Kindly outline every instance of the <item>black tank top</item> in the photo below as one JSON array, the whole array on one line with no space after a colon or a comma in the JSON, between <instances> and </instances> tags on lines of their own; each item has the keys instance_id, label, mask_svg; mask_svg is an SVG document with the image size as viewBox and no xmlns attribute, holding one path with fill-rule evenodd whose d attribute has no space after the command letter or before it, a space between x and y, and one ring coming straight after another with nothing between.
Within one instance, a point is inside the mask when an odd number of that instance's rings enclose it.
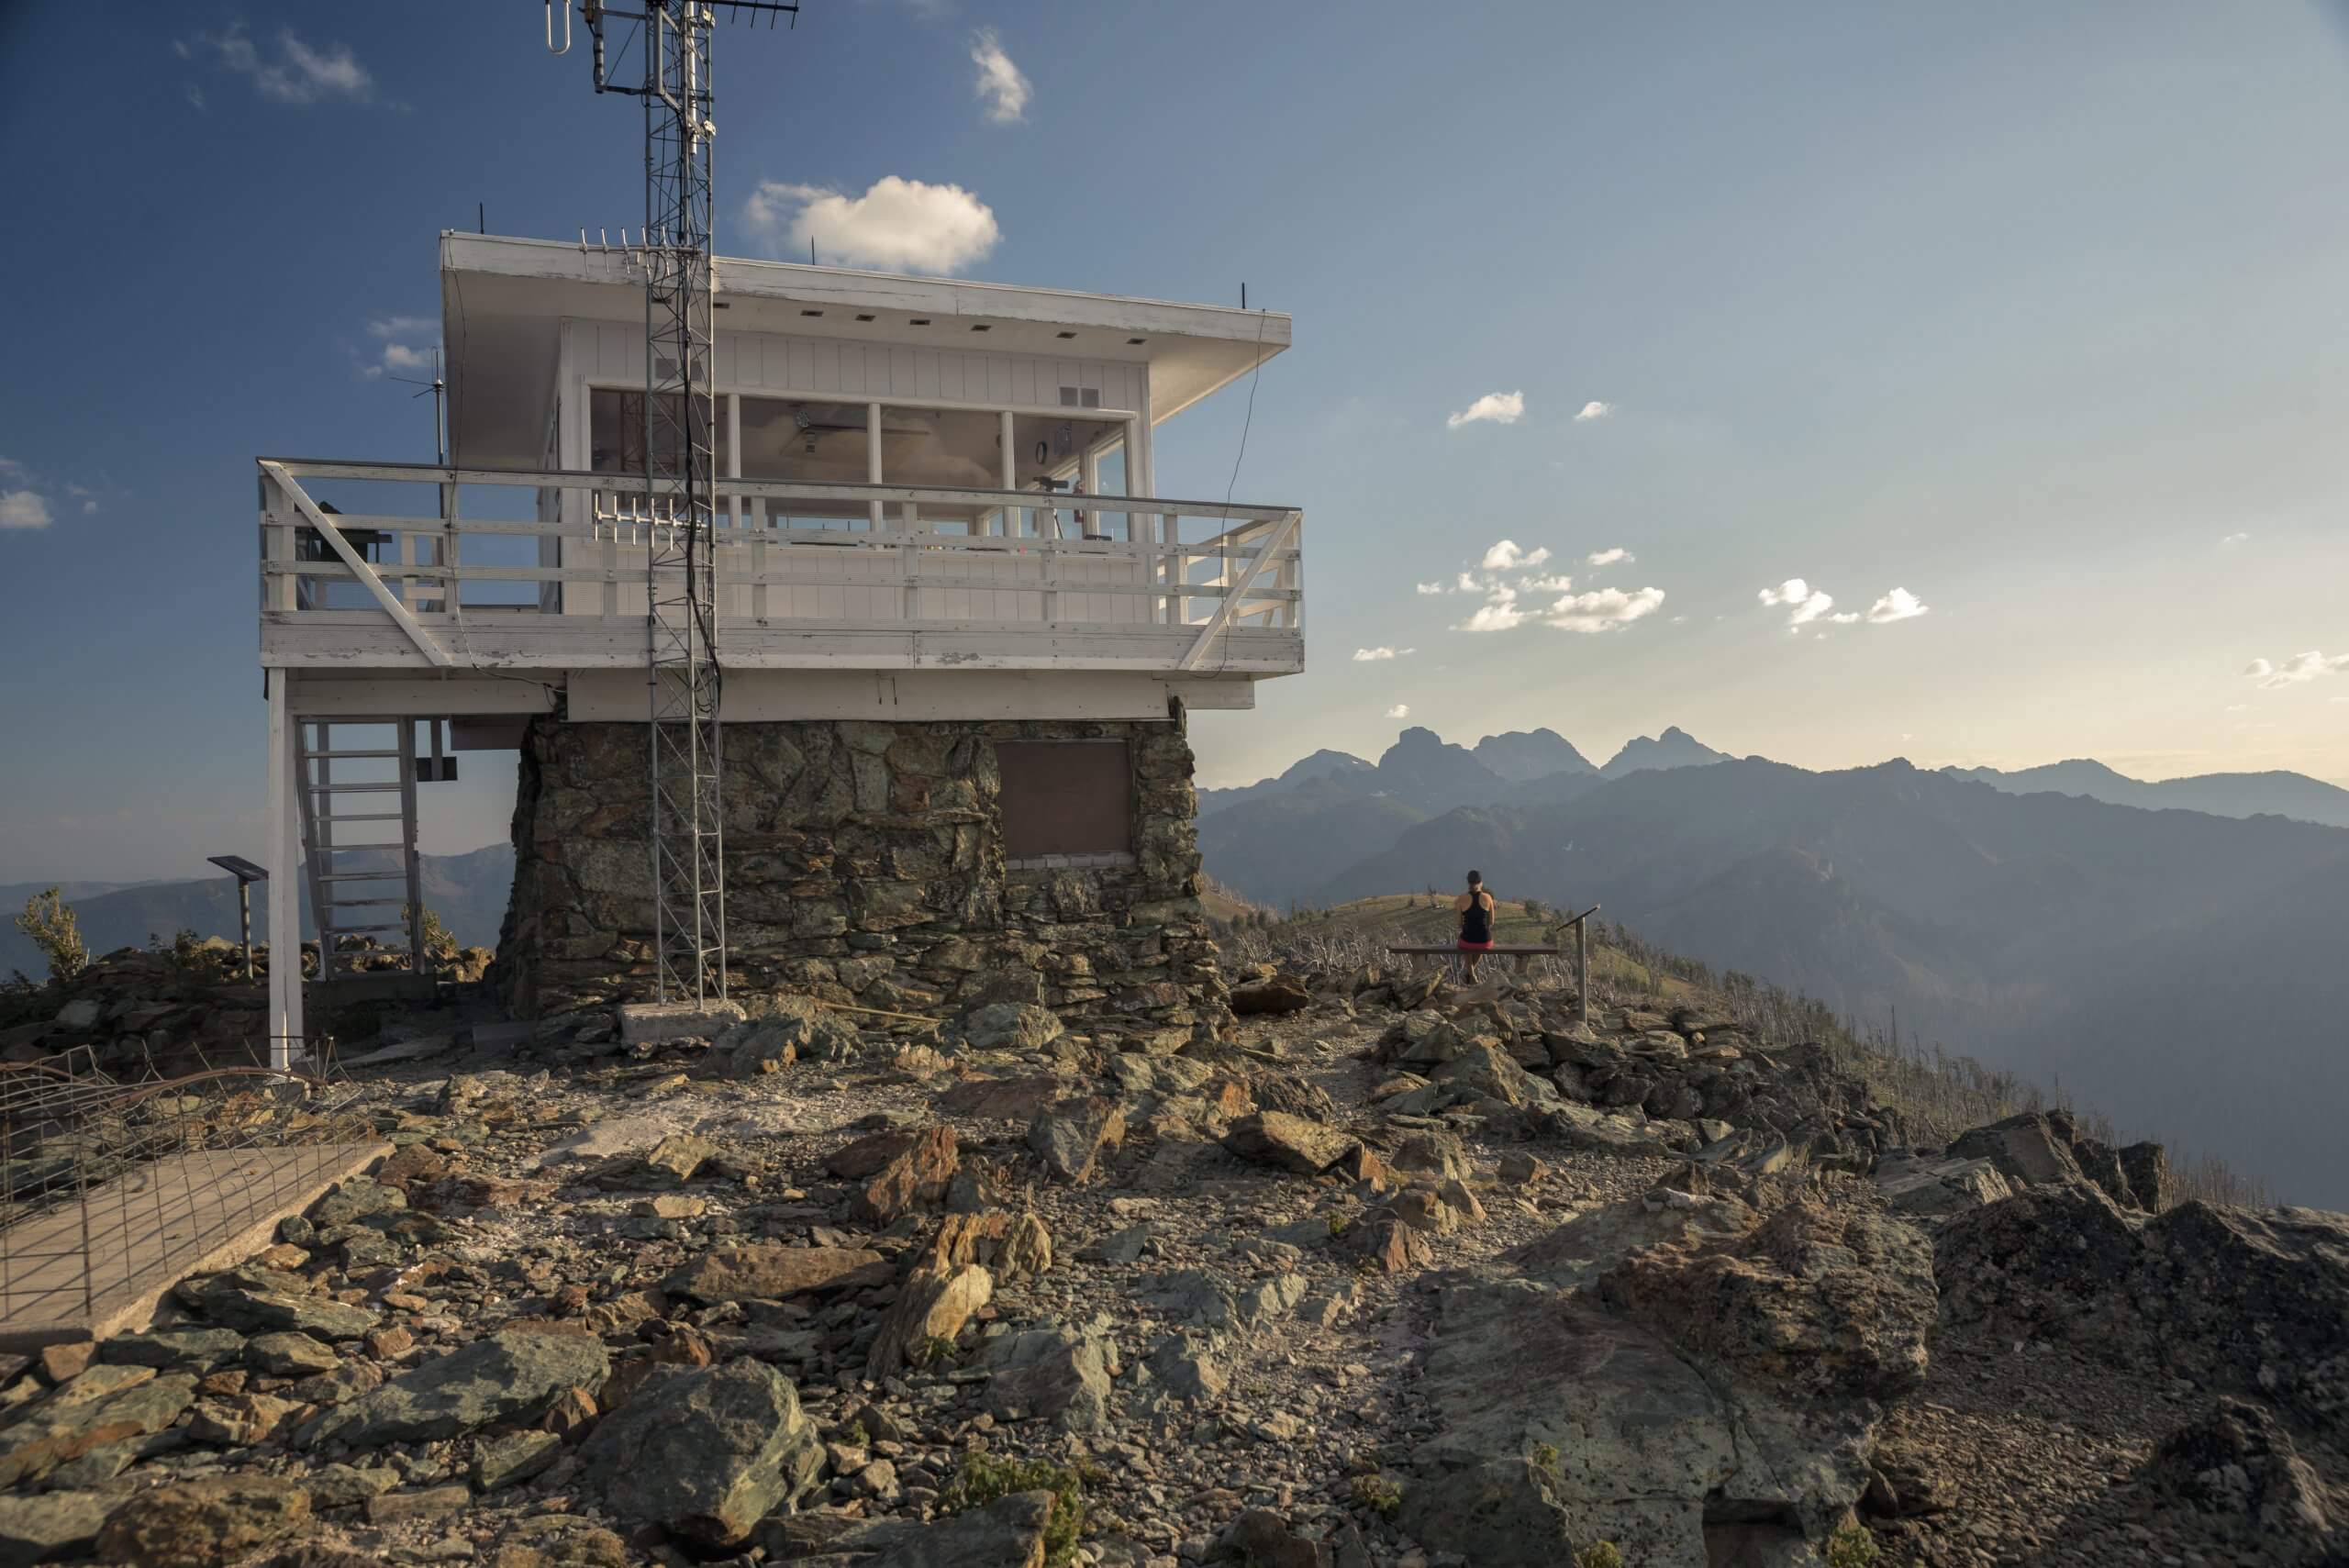
<instances>
[{"instance_id":1,"label":"black tank top","mask_svg":"<svg viewBox=\"0 0 2349 1568\"><path fill-rule=\"evenodd\" d=\"M1492 939L1492 911L1483 901L1485 896L1481 892L1472 893L1472 902L1468 909L1462 912L1460 940L1471 942L1489 942Z\"/></svg>"}]
</instances>

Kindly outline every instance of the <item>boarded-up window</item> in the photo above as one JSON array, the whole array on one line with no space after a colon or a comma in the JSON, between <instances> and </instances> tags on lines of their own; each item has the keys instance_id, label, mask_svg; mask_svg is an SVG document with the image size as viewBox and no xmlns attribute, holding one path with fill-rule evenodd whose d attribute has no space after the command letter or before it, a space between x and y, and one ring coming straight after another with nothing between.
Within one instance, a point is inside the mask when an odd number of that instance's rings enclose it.
<instances>
[{"instance_id":1,"label":"boarded-up window","mask_svg":"<svg viewBox=\"0 0 2349 1568\"><path fill-rule=\"evenodd\" d=\"M1007 856L1012 860L1049 855L1090 855L1131 852L1131 771L1127 743L1122 740L1000 742L996 748Z\"/></svg>"}]
</instances>

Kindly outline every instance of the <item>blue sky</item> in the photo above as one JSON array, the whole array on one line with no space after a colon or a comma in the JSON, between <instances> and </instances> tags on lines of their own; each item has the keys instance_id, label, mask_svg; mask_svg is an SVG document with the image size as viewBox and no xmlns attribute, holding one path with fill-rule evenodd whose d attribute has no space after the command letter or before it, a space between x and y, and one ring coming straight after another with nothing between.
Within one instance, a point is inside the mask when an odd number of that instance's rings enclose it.
<instances>
[{"instance_id":1,"label":"blue sky","mask_svg":"<svg viewBox=\"0 0 2349 1568\"><path fill-rule=\"evenodd\" d=\"M1408 721L1459 738L1548 723L1596 755L1674 722L1728 750L1831 767L1887 758L2020 765L2090 753L2143 775L2273 766L2349 779L2349 538L2338 433L2349 417L2349 49L2333 11L2277 6L1028 6L812 0L796 33L720 33L720 249L754 249L741 206L763 181L859 194L887 176L963 188L1000 232L968 276L1174 298L1258 303L1294 314L1297 347L1264 373L1237 496L1306 507L1311 671L1264 687L1257 713L1200 717L1203 781L1253 778L1320 744L1375 754ZM547 58L534 5L415 6L0 8L0 107L18 224L0 264L13 306L0 398L0 879L191 875L207 851L256 848L261 793L251 461L257 453L409 459L430 452L429 417L386 377L375 322L436 314L435 236L444 227L553 236L641 221L635 106L589 93L583 57ZM1230 479L1244 398L1231 391L1161 432L1161 490L1219 496ZM502 836L509 780L432 792L428 848L459 850ZM987 28L1030 90L1019 118L991 119L972 44ZM1503 539L1542 566L1486 572ZM1490 395L1515 418L1449 421Z\"/></svg>"}]
</instances>

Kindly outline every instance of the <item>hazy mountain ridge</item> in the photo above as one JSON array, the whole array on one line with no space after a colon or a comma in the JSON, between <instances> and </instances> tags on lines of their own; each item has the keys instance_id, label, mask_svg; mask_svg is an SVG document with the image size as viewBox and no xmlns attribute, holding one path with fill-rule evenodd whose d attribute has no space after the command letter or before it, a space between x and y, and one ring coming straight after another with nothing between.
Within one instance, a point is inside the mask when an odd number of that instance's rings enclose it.
<instances>
[{"instance_id":1,"label":"hazy mountain ridge","mask_svg":"<svg viewBox=\"0 0 2349 1568\"><path fill-rule=\"evenodd\" d=\"M1815 995L1842 1013L1884 1022L1897 1010L1902 1029L2065 1084L2134 1125L2152 1127L2268 1177L2292 1201L2349 1204L2349 1175L2333 1157L2331 1112L2349 1083L2349 1023L2332 952L2349 920L2349 831L2272 817L2236 818L2178 810L2145 811L2063 794L2018 795L1898 762L1826 774L1751 759L1617 778L1560 805L1458 809L1404 829L1394 843L1300 895L1316 905L1452 882L1475 865L1504 893L1604 910L1663 947Z\"/></svg>"},{"instance_id":2,"label":"hazy mountain ridge","mask_svg":"<svg viewBox=\"0 0 2349 1568\"><path fill-rule=\"evenodd\" d=\"M239 933L238 902L232 879L222 873L199 879L111 884L62 884L61 894L73 907L83 939L93 954L146 943L152 935L168 941L180 929L235 940ZM509 844L495 844L458 855L420 857L423 901L461 944L495 947L513 882L513 851ZM43 883L0 890L0 895L14 895L6 907L10 918L0 920L0 978L17 970L38 978L45 973L43 959L13 920L27 895L51 884ZM270 882L254 885L253 917L255 940L266 940ZM304 890L302 929L306 940L317 934ZM94 885L107 889L92 895L73 890Z\"/></svg>"},{"instance_id":3,"label":"hazy mountain ridge","mask_svg":"<svg viewBox=\"0 0 2349 1568\"><path fill-rule=\"evenodd\" d=\"M2094 760L2076 759L2009 773L1988 768L1941 770L1951 776L1983 783L2007 793L2048 792L2086 796L2114 804L2150 809L2184 809L2232 817L2272 815L2349 829L2349 789L2288 771L2201 774L2158 781L2133 780Z\"/></svg>"}]
</instances>

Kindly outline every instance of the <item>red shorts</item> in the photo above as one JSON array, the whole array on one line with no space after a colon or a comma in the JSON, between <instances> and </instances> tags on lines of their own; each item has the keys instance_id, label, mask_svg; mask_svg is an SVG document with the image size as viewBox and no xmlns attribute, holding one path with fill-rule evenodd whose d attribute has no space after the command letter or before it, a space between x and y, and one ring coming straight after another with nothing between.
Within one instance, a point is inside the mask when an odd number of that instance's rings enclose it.
<instances>
[{"instance_id":1,"label":"red shorts","mask_svg":"<svg viewBox=\"0 0 2349 1568\"><path fill-rule=\"evenodd\" d=\"M1491 940L1480 942L1472 942L1463 940L1456 943L1457 950L1465 952L1483 952L1491 951L1496 944Z\"/></svg>"}]
</instances>

